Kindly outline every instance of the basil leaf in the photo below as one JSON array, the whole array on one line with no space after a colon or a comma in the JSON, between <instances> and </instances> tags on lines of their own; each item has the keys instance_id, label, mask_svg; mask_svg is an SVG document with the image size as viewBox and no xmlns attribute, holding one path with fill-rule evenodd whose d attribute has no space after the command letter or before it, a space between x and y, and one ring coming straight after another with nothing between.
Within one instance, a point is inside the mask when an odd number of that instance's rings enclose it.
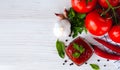
<instances>
[{"instance_id":1,"label":"basil leaf","mask_svg":"<svg viewBox=\"0 0 120 70\"><path fill-rule=\"evenodd\" d=\"M93 70L100 70L99 66L96 64L90 64L90 66L91 66Z\"/></svg>"},{"instance_id":2,"label":"basil leaf","mask_svg":"<svg viewBox=\"0 0 120 70\"><path fill-rule=\"evenodd\" d=\"M60 57L63 58L65 57L65 47L64 43L58 40L56 42L56 48Z\"/></svg>"},{"instance_id":3,"label":"basil leaf","mask_svg":"<svg viewBox=\"0 0 120 70\"><path fill-rule=\"evenodd\" d=\"M85 50L86 49L82 47L84 46L80 46L79 49L80 53L83 53Z\"/></svg>"},{"instance_id":4,"label":"basil leaf","mask_svg":"<svg viewBox=\"0 0 120 70\"><path fill-rule=\"evenodd\" d=\"M76 53L72 54L73 57L78 58L79 58L80 54L81 53L75 52Z\"/></svg>"}]
</instances>

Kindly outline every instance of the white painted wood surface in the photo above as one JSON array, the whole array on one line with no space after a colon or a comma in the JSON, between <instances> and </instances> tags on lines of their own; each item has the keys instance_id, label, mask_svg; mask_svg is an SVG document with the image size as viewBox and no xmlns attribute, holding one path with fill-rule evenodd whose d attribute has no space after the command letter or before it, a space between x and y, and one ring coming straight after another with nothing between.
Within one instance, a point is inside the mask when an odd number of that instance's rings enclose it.
<instances>
[{"instance_id":1,"label":"white painted wood surface","mask_svg":"<svg viewBox=\"0 0 120 70\"><path fill-rule=\"evenodd\" d=\"M56 39L53 34L52 32L54 23L55 23L57 19L56 18L54 15L55 12L62 12L64 8L65 7L69 8L70 6L70 0L0 0L0 70L92 70L89 65L89 63L96 63L100 65L101 69L102 70L116 70L114 64L113 66L112 62L108 62L104 59L102 59L98 57L95 55L88 61L88 65L77 66L75 65L70 67L69 64L72 61L70 61L64 66L61 64L65 61L64 60L59 58L56 51L55 44ZM99 62L96 61L98 58L102 60ZM107 66L105 67L102 65L106 64Z\"/></svg>"}]
</instances>

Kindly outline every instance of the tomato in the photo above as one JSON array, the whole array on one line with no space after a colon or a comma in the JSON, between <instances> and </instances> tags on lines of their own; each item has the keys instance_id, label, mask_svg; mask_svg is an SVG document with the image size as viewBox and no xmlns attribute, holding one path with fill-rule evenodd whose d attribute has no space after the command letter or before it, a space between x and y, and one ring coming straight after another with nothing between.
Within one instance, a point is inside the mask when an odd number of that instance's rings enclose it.
<instances>
[{"instance_id":1,"label":"tomato","mask_svg":"<svg viewBox=\"0 0 120 70\"><path fill-rule=\"evenodd\" d=\"M115 42L120 43L120 25L116 25L112 27L112 28L108 33L109 37Z\"/></svg>"},{"instance_id":2,"label":"tomato","mask_svg":"<svg viewBox=\"0 0 120 70\"><path fill-rule=\"evenodd\" d=\"M71 0L72 6L72 7L76 12L83 13L87 13L94 9L97 2L97 0L88 1L88 2L87 4L86 0Z\"/></svg>"},{"instance_id":3,"label":"tomato","mask_svg":"<svg viewBox=\"0 0 120 70\"><path fill-rule=\"evenodd\" d=\"M79 37L77 38L71 42L67 48L66 49L66 53L68 56L75 64L80 65L84 63L92 56L93 52L93 50L90 45L85 42L82 38ZM72 54L77 51L73 48L73 43L78 43L76 44L81 45L84 46L82 47L86 49L85 50L78 58L72 57L74 56Z\"/></svg>"},{"instance_id":4,"label":"tomato","mask_svg":"<svg viewBox=\"0 0 120 70\"><path fill-rule=\"evenodd\" d=\"M101 15L97 13L99 12L94 11L92 12L90 12L86 17L85 21L85 25L87 29L90 33L94 35L99 36L103 35L109 31L112 25L112 18L106 17L104 17L104 18L100 16Z\"/></svg>"},{"instance_id":5,"label":"tomato","mask_svg":"<svg viewBox=\"0 0 120 70\"><path fill-rule=\"evenodd\" d=\"M98 0L100 5L105 8L108 8L108 4L107 4L106 0ZM113 6L117 6L119 4L119 0L108 0L111 5Z\"/></svg>"}]
</instances>

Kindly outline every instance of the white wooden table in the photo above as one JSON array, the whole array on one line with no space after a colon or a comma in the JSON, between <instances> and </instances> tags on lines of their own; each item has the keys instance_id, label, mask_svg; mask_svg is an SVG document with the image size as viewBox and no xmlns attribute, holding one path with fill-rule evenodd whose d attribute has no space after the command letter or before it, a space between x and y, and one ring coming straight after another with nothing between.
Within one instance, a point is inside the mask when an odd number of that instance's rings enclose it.
<instances>
[{"instance_id":1,"label":"white wooden table","mask_svg":"<svg viewBox=\"0 0 120 70\"><path fill-rule=\"evenodd\" d=\"M72 66L68 65L72 62L69 59L69 62L65 64L67 65L63 65L61 64L65 61L62 59L60 59L58 55L56 50L55 43L56 39L53 34L53 26L57 19L56 18L54 15L55 12L62 12L64 8L64 7L69 8L70 6L70 0L0 0L0 70L92 70L90 66L88 65L91 63L95 63L99 65L101 69L102 70L116 70L115 66L112 63L112 61L108 61L104 59L100 58L95 55L89 60L87 65L78 66L74 65ZM97 59L99 59L102 61L98 62L97 63ZM103 66L106 65L106 67ZM67 59L69 58L64 58Z\"/></svg>"}]
</instances>

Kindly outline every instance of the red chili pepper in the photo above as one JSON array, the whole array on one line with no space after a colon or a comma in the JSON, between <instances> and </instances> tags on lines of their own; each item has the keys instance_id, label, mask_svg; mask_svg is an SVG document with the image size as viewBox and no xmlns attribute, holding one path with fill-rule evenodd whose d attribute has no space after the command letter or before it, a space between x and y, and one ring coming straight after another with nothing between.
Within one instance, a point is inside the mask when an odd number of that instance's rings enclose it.
<instances>
[{"instance_id":1,"label":"red chili pepper","mask_svg":"<svg viewBox=\"0 0 120 70\"><path fill-rule=\"evenodd\" d=\"M94 44L93 48L95 53L99 56L107 59L114 60L120 60L120 55L111 54L102 50L96 46Z\"/></svg>"},{"instance_id":2,"label":"red chili pepper","mask_svg":"<svg viewBox=\"0 0 120 70\"><path fill-rule=\"evenodd\" d=\"M120 53L120 47L116 46L105 41L98 38L94 38L95 40L102 44L106 47L113 51L118 52L116 53Z\"/></svg>"}]
</instances>

